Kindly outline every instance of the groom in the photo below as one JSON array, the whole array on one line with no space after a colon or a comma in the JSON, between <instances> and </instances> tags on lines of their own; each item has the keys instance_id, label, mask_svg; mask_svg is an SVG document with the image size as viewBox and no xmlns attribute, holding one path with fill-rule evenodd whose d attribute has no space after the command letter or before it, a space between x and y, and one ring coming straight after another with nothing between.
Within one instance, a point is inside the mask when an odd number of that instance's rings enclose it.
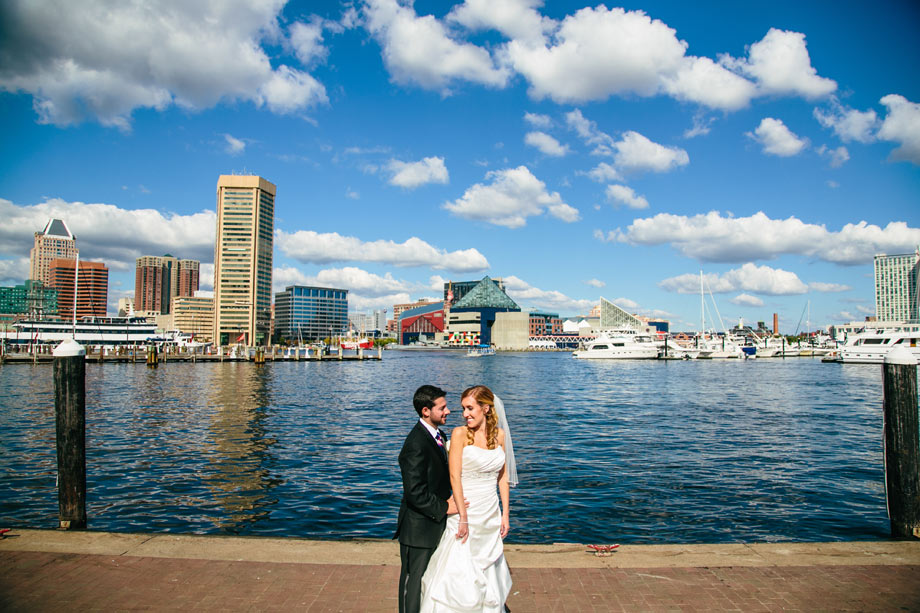
<instances>
[{"instance_id":1,"label":"groom","mask_svg":"<svg viewBox=\"0 0 920 613\"><path fill-rule=\"evenodd\" d=\"M447 407L445 390L429 385L422 385L414 394L413 405L420 418L408 435L398 457L404 486L395 537L400 541L401 567L399 585L399 613L418 613L420 605L421 578L445 528L447 515L457 512L451 493L445 435L439 428L445 424L450 411Z\"/></svg>"}]
</instances>

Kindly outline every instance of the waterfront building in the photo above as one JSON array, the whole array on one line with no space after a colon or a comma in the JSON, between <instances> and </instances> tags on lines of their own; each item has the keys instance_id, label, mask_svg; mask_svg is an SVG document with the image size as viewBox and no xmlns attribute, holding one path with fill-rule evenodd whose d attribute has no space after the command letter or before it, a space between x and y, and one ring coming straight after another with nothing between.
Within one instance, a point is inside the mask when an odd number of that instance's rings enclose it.
<instances>
[{"instance_id":1,"label":"waterfront building","mask_svg":"<svg viewBox=\"0 0 920 613\"><path fill-rule=\"evenodd\" d=\"M461 300L471 291L481 283L481 280L477 281L450 281L444 282L443 287L444 294L443 295L444 301L449 305L455 304ZM500 291L504 292L505 288L504 283L502 278L490 279Z\"/></svg>"},{"instance_id":2,"label":"waterfront building","mask_svg":"<svg viewBox=\"0 0 920 613\"><path fill-rule=\"evenodd\" d=\"M249 345L260 345L268 342L271 332L271 296L273 253L273 223L276 186L260 176L220 175L217 187L217 226L214 265L214 342L223 345L240 341Z\"/></svg>"},{"instance_id":3,"label":"waterfront building","mask_svg":"<svg viewBox=\"0 0 920 613\"><path fill-rule=\"evenodd\" d=\"M496 312L491 332L491 343L496 350L525 351L530 345L530 331L532 327L532 313L521 311Z\"/></svg>"},{"instance_id":4,"label":"waterfront building","mask_svg":"<svg viewBox=\"0 0 920 613\"><path fill-rule=\"evenodd\" d=\"M448 343L452 345L462 345L491 344L491 330L498 312L521 311L520 307L501 289L500 284L486 276L472 288L467 290L464 296L449 306L449 301L445 302L446 315L447 319L445 329Z\"/></svg>"},{"instance_id":5,"label":"waterfront building","mask_svg":"<svg viewBox=\"0 0 920 613\"><path fill-rule=\"evenodd\" d=\"M442 304L444 303L431 299L424 299L411 303L395 304L393 307L393 321L394 323L392 331L399 332L399 320L403 312L410 309L433 304Z\"/></svg>"},{"instance_id":6,"label":"waterfront building","mask_svg":"<svg viewBox=\"0 0 920 613\"><path fill-rule=\"evenodd\" d=\"M915 253L888 256L883 254L874 256L874 269L876 300L876 316L880 321L902 322L920 319L920 247Z\"/></svg>"},{"instance_id":7,"label":"waterfront building","mask_svg":"<svg viewBox=\"0 0 920 613\"><path fill-rule=\"evenodd\" d=\"M324 287L293 285L287 287L281 292L275 294L275 337L293 342L313 341L344 334L348 325L348 307L347 298L348 290Z\"/></svg>"},{"instance_id":8,"label":"waterfront building","mask_svg":"<svg viewBox=\"0 0 920 613\"><path fill-rule=\"evenodd\" d=\"M149 311L165 314L171 312L171 302L178 296L193 296L198 289L200 262L193 260L180 260L169 254L162 256L143 256L136 259L135 294L135 302L138 310Z\"/></svg>"},{"instance_id":9,"label":"waterfront building","mask_svg":"<svg viewBox=\"0 0 920 613\"><path fill-rule=\"evenodd\" d=\"M57 317L59 312L58 305L58 293L56 289L47 286L40 280L26 280L23 284L10 287L0 287L0 313L5 321L13 321L24 318L33 319L44 319L50 316Z\"/></svg>"},{"instance_id":10,"label":"waterfront building","mask_svg":"<svg viewBox=\"0 0 920 613\"><path fill-rule=\"evenodd\" d=\"M442 336L445 330L445 314L443 302L431 302L402 312L400 318L400 329L398 339L401 344L406 345L416 342L423 338L428 339L434 339Z\"/></svg>"},{"instance_id":11,"label":"waterfront building","mask_svg":"<svg viewBox=\"0 0 920 613\"><path fill-rule=\"evenodd\" d=\"M600 329L629 328L640 330L645 328L646 324L637 317L631 314L602 297L601 296L598 308L599 314L599 323ZM594 308L588 318L593 317Z\"/></svg>"},{"instance_id":12,"label":"waterfront building","mask_svg":"<svg viewBox=\"0 0 920 613\"><path fill-rule=\"evenodd\" d=\"M535 310L531 310L529 314L529 336L541 336L558 334L562 334L562 321L557 313L552 313Z\"/></svg>"},{"instance_id":13,"label":"waterfront building","mask_svg":"<svg viewBox=\"0 0 920 613\"><path fill-rule=\"evenodd\" d=\"M205 296L180 296L174 300L172 312L173 322L173 328L181 332L192 334L195 341L208 342L213 341L214 298Z\"/></svg>"},{"instance_id":14,"label":"waterfront building","mask_svg":"<svg viewBox=\"0 0 920 613\"><path fill-rule=\"evenodd\" d=\"M50 262L50 286L58 291L58 312L61 319L72 320L75 314L77 319L88 316L105 317L107 310L108 282L108 269L102 262L79 262L78 274L75 260L67 259L55 259ZM76 277L76 314L74 310L75 275Z\"/></svg>"},{"instance_id":15,"label":"waterfront building","mask_svg":"<svg viewBox=\"0 0 920 613\"><path fill-rule=\"evenodd\" d=\"M34 234L34 245L30 252L30 279L40 281L47 287L51 286L50 265L53 259L66 259L75 260L78 256L78 250L75 244L75 238L63 220L51 218L47 223L43 230Z\"/></svg>"}]
</instances>

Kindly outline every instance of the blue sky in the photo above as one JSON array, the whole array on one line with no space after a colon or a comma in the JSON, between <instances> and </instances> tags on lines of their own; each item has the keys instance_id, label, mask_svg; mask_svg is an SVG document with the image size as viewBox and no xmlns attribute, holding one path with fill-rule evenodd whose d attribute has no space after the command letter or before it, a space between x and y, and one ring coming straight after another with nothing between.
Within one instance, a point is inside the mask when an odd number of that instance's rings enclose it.
<instances>
[{"instance_id":1,"label":"blue sky","mask_svg":"<svg viewBox=\"0 0 920 613\"><path fill-rule=\"evenodd\" d=\"M674 330L700 327L699 270L726 324L780 318L781 332L794 332L808 303L812 328L874 315L872 255L912 252L920 243L920 35L920 8L914 2L617 3L469 0L461 3L382 0L349 3L246 0L192 3L148 2L107 7L101 2L59 3L12 0L0 6L0 217L0 284L20 283L27 275L32 236L51 215L64 218L77 237L82 259L104 260L110 268L110 303L133 293L135 257L167 253L203 261L203 288L211 289L216 184L219 174L256 173L276 184L275 290L296 282L349 288L351 310L366 311L439 294L442 281L504 277L511 296L520 304L570 315L585 314L601 295L633 312L670 319Z\"/></svg>"}]
</instances>

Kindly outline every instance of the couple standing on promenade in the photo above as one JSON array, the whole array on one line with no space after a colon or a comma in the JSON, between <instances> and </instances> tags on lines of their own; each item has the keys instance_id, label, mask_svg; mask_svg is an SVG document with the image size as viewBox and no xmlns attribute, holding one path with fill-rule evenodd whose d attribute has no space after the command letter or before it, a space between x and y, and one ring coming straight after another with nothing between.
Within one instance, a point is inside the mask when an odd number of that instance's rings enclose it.
<instances>
[{"instance_id":1,"label":"couple standing on promenade","mask_svg":"<svg viewBox=\"0 0 920 613\"><path fill-rule=\"evenodd\" d=\"M419 420L406 438L399 457L404 492L399 512L395 538L400 542L401 567L399 589L399 613L471 611L502 612L511 587L511 576L503 554L502 540L509 531L509 487L518 484L510 433L501 400L483 385L467 388L460 397L465 425L453 429L449 446L441 429L450 413L444 389L424 384L415 393L413 401Z\"/></svg>"}]
</instances>

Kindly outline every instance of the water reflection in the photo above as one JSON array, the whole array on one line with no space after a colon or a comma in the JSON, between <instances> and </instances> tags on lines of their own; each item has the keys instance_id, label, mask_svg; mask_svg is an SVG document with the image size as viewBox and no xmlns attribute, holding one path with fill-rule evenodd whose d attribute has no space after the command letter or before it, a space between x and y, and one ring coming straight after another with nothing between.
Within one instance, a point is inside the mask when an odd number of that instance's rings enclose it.
<instances>
[{"instance_id":1,"label":"water reflection","mask_svg":"<svg viewBox=\"0 0 920 613\"><path fill-rule=\"evenodd\" d=\"M231 363L217 369L206 387L210 411L209 428L210 435L202 451L209 464L203 472L202 479L213 495L214 500L224 511L215 518L215 523L225 531L233 533L244 531L247 524L255 523L268 516L271 506L278 501L269 492L283 481L271 475L274 462L271 452L277 441L266 435L271 421L270 392L272 370L268 367Z\"/></svg>"}]
</instances>

